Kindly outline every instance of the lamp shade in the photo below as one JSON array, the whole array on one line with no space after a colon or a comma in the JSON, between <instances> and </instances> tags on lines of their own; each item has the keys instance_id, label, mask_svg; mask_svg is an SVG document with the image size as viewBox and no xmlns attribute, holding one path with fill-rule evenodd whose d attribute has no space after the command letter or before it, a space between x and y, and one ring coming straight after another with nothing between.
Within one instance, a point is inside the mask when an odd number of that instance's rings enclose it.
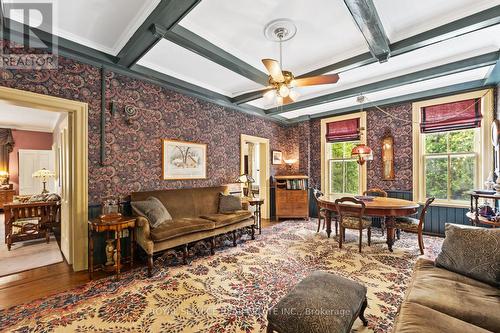
<instances>
[{"instance_id":1,"label":"lamp shade","mask_svg":"<svg viewBox=\"0 0 500 333\"><path fill-rule=\"evenodd\" d=\"M51 171L44 168L34 172L32 175L33 178L40 179L42 182L46 182L49 178L51 178L55 177L55 173L52 171Z\"/></svg>"},{"instance_id":2,"label":"lamp shade","mask_svg":"<svg viewBox=\"0 0 500 333\"><path fill-rule=\"evenodd\" d=\"M4 170L0 171L0 179L3 178L7 178L9 177L9 173L6 171L2 171Z\"/></svg>"},{"instance_id":3,"label":"lamp shade","mask_svg":"<svg viewBox=\"0 0 500 333\"><path fill-rule=\"evenodd\" d=\"M351 156L355 158L358 158L358 163L361 164L368 160L372 160L373 158L373 153L371 148L364 144L359 144L353 148L351 152Z\"/></svg>"},{"instance_id":4,"label":"lamp shade","mask_svg":"<svg viewBox=\"0 0 500 333\"><path fill-rule=\"evenodd\" d=\"M238 178L237 182L240 183L252 183L256 181L250 175L246 174L241 174Z\"/></svg>"}]
</instances>

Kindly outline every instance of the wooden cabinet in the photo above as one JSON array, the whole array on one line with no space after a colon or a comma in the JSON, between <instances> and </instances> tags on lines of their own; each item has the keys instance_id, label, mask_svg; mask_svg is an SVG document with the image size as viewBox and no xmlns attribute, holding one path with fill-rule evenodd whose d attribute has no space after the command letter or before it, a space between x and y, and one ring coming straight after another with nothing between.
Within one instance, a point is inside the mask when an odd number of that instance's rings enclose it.
<instances>
[{"instance_id":1,"label":"wooden cabinet","mask_svg":"<svg viewBox=\"0 0 500 333\"><path fill-rule=\"evenodd\" d=\"M273 185L275 189L276 220L283 218L309 218L309 205L308 176L276 176L274 179Z\"/></svg>"},{"instance_id":2,"label":"wooden cabinet","mask_svg":"<svg viewBox=\"0 0 500 333\"><path fill-rule=\"evenodd\" d=\"M4 208L4 204L12 202L16 191L8 189L10 190L0 190L0 209L2 209Z\"/></svg>"}]
</instances>

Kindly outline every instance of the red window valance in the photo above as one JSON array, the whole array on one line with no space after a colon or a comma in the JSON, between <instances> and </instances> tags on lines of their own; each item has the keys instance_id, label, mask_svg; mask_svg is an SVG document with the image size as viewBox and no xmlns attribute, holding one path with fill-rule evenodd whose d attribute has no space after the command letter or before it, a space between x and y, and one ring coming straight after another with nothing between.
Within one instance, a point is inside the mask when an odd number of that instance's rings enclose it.
<instances>
[{"instance_id":1,"label":"red window valance","mask_svg":"<svg viewBox=\"0 0 500 333\"><path fill-rule=\"evenodd\" d=\"M360 118L355 118L353 119L344 120L340 121L330 122L326 124L326 142L335 142L354 141L360 139L360 133L359 126Z\"/></svg>"},{"instance_id":2,"label":"red window valance","mask_svg":"<svg viewBox=\"0 0 500 333\"><path fill-rule=\"evenodd\" d=\"M465 129L476 128L481 126L481 121L482 117L480 104L480 99L470 99L462 101L436 105L425 107L421 109L421 133L429 133Z\"/></svg>"}]
</instances>

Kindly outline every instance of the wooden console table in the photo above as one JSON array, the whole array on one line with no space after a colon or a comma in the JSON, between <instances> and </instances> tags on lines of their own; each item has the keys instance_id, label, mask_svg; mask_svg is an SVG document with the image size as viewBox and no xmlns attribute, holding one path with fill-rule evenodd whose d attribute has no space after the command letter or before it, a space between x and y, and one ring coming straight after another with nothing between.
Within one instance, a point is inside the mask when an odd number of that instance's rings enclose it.
<instances>
[{"instance_id":1,"label":"wooden console table","mask_svg":"<svg viewBox=\"0 0 500 333\"><path fill-rule=\"evenodd\" d=\"M50 238L49 231L52 231L55 226L60 225L60 202L50 202L15 203L8 203L4 205L5 222L5 242L10 252L12 243L17 242L41 238L45 237L48 244Z\"/></svg>"}]
</instances>

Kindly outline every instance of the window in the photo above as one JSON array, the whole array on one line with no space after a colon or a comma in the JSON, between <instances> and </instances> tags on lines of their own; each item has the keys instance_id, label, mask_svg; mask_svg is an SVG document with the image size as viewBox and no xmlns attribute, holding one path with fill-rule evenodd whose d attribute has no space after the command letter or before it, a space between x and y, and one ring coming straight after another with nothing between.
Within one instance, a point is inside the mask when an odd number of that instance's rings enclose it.
<instances>
[{"instance_id":1,"label":"window","mask_svg":"<svg viewBox=\"0 0 500 333\"><path fill-rule=\"evenodd\" d=\"M467 192L479 185L476 183L477 177L477 170L479 151L479 129L464 130L424 134L424 157L425 196L447 201L465 201L469 199Z\"/></svg>"},{"instance_id":2,"label":"window","mask_svg":"<svg viewBox=\"0 0 500 333\"><path fill-rule=\"evenodd\" d=\"M356 159L351 158L351 151L360 141L351 141L349 142L327 143L328 157L329 192L330 193L358 194L360 185L360 168Z\"/></svg>"}]
</instances>

